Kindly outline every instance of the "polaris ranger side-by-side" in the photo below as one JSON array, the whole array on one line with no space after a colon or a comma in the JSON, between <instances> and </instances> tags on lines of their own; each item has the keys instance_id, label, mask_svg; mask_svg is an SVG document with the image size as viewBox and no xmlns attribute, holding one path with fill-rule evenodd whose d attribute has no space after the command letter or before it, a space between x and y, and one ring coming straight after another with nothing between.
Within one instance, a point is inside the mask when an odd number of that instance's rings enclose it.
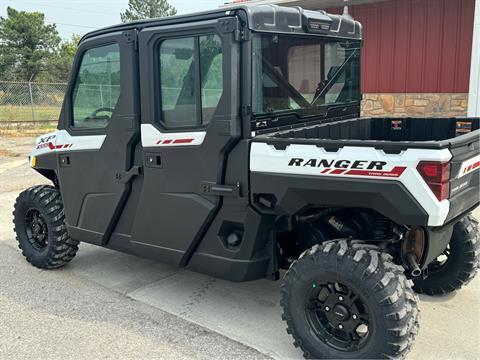
<instances>
[{"instance_id":1,"label":"polaris ranger side-by-side","mask_svg":"<svg viewBox=\"0 0 480 360\"><path fill-rule=\"evenodd\" d=\"M262 4L124 24L88 33L80 42L56 132L39 137L30 158L31 167L52 181L52 186L37 186L21 192L15 205L14 220L18 243L29 263L46 270L64 265L75 257L80 240L237 282L266 278L277 280L282 269L286 269L280 300L288 331L307 358L361 358L402 357L409 351L418 330L418 309L414 290L433 295L457 290L474 276L479 264L478 224L468 213L479 204L479 118L360 118L360 70L361 24L346 16Z\"/></svg>"}]
</instances>

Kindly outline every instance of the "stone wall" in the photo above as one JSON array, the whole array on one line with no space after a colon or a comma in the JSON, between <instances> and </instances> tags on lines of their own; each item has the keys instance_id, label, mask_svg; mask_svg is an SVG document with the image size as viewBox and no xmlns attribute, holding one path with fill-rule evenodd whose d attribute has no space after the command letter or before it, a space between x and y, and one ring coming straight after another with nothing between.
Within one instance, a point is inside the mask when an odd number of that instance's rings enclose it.
<instances>
[{"instance_id":1,"label":"stone wall","mask_svg":"<svg viewBox=\"0 0 480 360\"><path fill-rule=\"evenodd\" d=\"M417 94L364 94L362 104L362 116L368 117L369 116L394 116L405 117L412 116L417 117L421 116L443 117L466 116L468 105L468 94L450 93L435 94L421 93Z\"/></svg>"}]
</instances>

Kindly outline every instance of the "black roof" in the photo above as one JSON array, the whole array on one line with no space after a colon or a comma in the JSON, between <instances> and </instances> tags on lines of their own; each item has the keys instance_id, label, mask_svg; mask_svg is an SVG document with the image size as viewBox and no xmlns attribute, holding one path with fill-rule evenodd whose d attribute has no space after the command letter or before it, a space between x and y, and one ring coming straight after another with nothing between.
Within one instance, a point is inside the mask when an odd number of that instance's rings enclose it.
<instances>
[{"instance_id":1,"label":"black roof","mask_svg":"<svg viewBox=\"0 0 480 360\"><path fill-rule=\"evenodd\" d=\"M299 7L286 7L269 4L259 4L257 5L242 5L188 14L159 18L140 20L122 24L114 25L90 32L83 36L82 40L99 35L117 31L121 31L135 29L139 30L148 27L177 24L214 19L237 14L239 12L245 12L247 19L247 26L252 30L257 31L283 33L316 33L330 36L357 39L361 39L362 35L362 28L360 23L347 16L329 14L324 11L317 11L305 10Z\"/></svg>"}]
</instances>

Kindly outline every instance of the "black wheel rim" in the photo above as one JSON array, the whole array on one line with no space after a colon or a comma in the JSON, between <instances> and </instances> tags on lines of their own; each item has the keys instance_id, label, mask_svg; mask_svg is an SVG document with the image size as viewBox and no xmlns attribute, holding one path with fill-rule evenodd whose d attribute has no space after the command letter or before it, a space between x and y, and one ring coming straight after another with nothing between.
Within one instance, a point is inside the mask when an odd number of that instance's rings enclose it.
<instances>
[{"instance_id":1,"label":"black wheel rim","mask_svg":"<svg viewBox=\"0 0 480 360\"><path fill-rule=\"evenodd\" d=\"M431 274L437 272L444 268L449 261L451 253L451 251L450 246L447 246L447 247L442 254L435 259L429 266L428 271Z\"/></svg>"},{"instance_id":2,"label":"black wheel rim","mask_svg":"<svg viewBox=\"0 0 480 360\"><path fill-rule=\"evenodd\" d=\"M44 218L38 209L32 208L26 212L25 219L26 233L29 241L33 247L37 250L42 250L46 248L48 241L48 230L46 222Z\"/></svg>"},{"instance_id":3,"label":"black wheel rim","mask_svg":"<svg viewBox=\"0 0 480 360\"><path fill-rule=\"evenodd\" d=\"M370 317L367 307L359 296L352 291L349 287L337 282L330 282L326 281L313 283L307 299L307 319L316 337L329 346L337 350L351 352L360 350L366 343L372 331Z\"/></svg>"}]
</instances>

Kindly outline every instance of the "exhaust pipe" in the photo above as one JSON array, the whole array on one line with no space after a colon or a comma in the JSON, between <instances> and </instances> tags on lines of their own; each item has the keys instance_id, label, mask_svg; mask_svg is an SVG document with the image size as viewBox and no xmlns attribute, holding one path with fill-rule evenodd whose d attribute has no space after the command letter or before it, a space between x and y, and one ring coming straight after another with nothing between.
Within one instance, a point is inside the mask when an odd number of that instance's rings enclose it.
<instances>
[{"instance_id":1,"label":"exhaust pipe","mask_svg":"<svg viewBox=\"0 0 480 360\"><path fill-rule=\"evenodd\" d=\"M422 258L424 253L425 245L425 237L424 230L420 227L416 227L407 230L404 237L402 247L401 249L402 259L405 267L409 270L412 277L417 277L421 275L422 271L419 266L419 262Z\"/></svg>"},{"instance_id":2,"label":"exhaust pipe","mask_svg":"<svg viewBox=\"0 0 480 360\"><path fill-rule=\"evenodd\" d=\"M410 253L406 254L405 259L407 265L409 270L410 270L410 274L414 277L416 277L420 276L422 272L417 263L415 256L411 251Z\"/></svg>"}]
</instances>

